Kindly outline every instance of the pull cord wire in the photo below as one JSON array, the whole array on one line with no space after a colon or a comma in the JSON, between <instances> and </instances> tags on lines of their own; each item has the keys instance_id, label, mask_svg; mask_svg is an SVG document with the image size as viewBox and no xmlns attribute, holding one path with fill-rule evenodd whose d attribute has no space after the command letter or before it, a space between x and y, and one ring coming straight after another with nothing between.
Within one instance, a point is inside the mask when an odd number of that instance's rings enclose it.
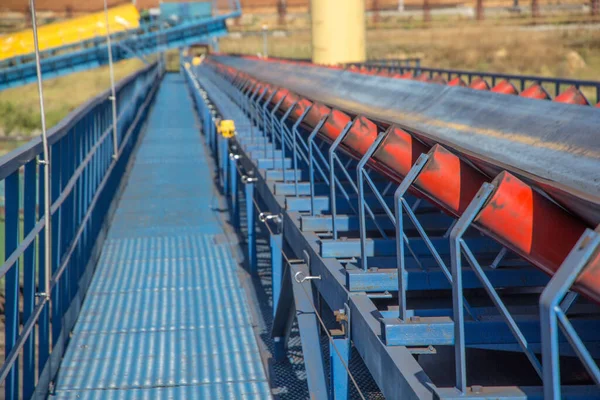
<instances>
[{"instance_id":1,"label":"pull cord wire","mask_svg":"<svg viewBox=\"0 0 600 400\"><path fill-rule=\"evenodd\" d=\"M37 25L35 0L30 0L30 9L34 42L36 68L38 92L42 133L43 160L38 160L40 167L43 167L44 190L44 217L45 221L44 232L44 275L45 280L43 289L40 287L37 295L42 298L42 302L47 302L51 307L51 278L52 270L51 266L52 259L51 198L50 163L49 147L47 133L44 102L43 85ZM52 356L47 360L52 371ZM41 286L42 282L38 284Z\"/></svg>"},{"instance_id":2,"label":"pull cord wire","mask_svg":"<svg viewBox=\"0 0 600 400\"><path fill-rule=\"evenodd\" d=\"M39 160L39 164L43 165L44 178L44 218L46 218L44 232L45 244L44 248L45 254L44 266L45 270L45 291L44 295L50 297L51 263L52 257L51 250L52 245L51 228L51 199L50 164L49 146L48 142L45 113L43 87L38 35L35 5L35 0L30 0L30 9L34 41L38 92L40 111L42 134L43 160Z\"/></svg>"},{"instance_id":3,"label":"pull cord wire","mask_svg":"<svg viewBox=\"0 0 600 400\"><path fill-rule=\"evenodd\" d=\"M112 103L112 116L113 122L112 126L113 134L113 159L117 159L119 154L118 135L118 131L117 102L115 84L112 49L112 45L109 22L107 0L104 0L104 8L106 31L106 39L108 51L109 63L109 69L111 88L111 95L109 99Z\"/></svg>"}]
</instances>

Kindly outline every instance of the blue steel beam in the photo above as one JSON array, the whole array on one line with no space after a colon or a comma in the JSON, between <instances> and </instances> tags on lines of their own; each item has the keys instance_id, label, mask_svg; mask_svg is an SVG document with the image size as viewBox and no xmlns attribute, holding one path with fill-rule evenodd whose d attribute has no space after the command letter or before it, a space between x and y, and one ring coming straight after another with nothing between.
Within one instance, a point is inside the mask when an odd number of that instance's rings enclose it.
<instances>
[{"instance_id":1,"label":"blue steel beam","mask_svg":"<svg viewBox=\"0 0 600 400\"><path fill-rule=\"evenodd\" d=\"M289 270L292 280L292 284L296 313L306 368L308 384L312 399L327 399L328 395L323 358L320 341L319 323L317 319L313 302L314 295L312 286L310 280L302 282L297 277L308 277L310 274L308 266L304 264L289 265Z\"/></svg>"},{"instance_id":2,"label":"blue steel beam","mask_svg":"<svg viewBox=\"0 0 600 400\"><path fill-rule=\"evenodd\" d=\"M240 17L241 12L237 11L232 13L220 16L207 20L191 21L158 31L150 32L126 38L112 44L113 60L116 62L135 57L148 55L184 46L227 34L226 19ZM108 64L108 49L105 42L99 42L96 47L84 48L75 51L48 57L43 59L41 65L44 78L48 79ZM36 67L34 62L28 62L0 70L0 90L11 87L20 86L35 81L36 77Z\"/></svg>"}]
</instances>

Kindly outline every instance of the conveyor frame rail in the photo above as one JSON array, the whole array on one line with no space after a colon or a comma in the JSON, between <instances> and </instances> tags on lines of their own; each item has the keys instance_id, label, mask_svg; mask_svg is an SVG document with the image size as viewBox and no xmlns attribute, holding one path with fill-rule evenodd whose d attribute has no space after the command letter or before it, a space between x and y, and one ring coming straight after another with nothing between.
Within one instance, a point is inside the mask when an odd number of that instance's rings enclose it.
<instances>
[{"instance_id":1,"label":"conveyor frame rail","mask_svg":"<svg viewBox=\"0 0 600 400\"><path fill-rule=\"evenodd\" d=\"M324 118L314 119L316 126L303 123L312 110L319 107L316 102L308 106L282 88L268 93L267 85L213 63L194 72L188 67L186 72L206 128L214 118L240 118L244 121L235 138L225 140L210 129L205 129L206 138L219 160L224 192L230 196L234 211L239 207L238 183L245 187L247 215L253 215L252 197L256 196L266 205L270 214L282 216L282 239L272 239L272 251L279 251L273 243L282 240L290 258L307 263L311 275L320 278L309 283L331 310L350 310L351 322L347 333L386 397L434 398L543 398L543 386L468 386L465 356L470 348L493 349L520 352L523 347L535 365L539 353L553 346L560 349L560 355L577 355L581 348L574 352L562 345L568 341L564 335L553 336L551 345L541 332L538 301L531 301L531 290L548 285L548 278L493 240L466 230L479 210L481 196L456 220L436 211L432 205L407 192L421 172L425 160L421 159L411 167L394 196L390 190L394 184L367 162L383 138L382 134L358 160L345 151L335 152L339 142L325 140L317 134L326 122ZM439 387L431 381L412 354L434 354L437 346L455 346L457 377L454 387ZM584 345L598 343L598 308L580 296L575 304L569 302L569 316ZM563 398L595 398L600 396L593 385L563 386ZM249 218L248 256L251 272L255 269L254 218ZM467 304L474 291L490 294L489 306ZM337 398L346 398L347 392L336 392L336 387L348 377L338 372L328 387ZM451 300L428 304L427 293L452 292ZM324 155L328 152L338 158L342 168L335 171ZM281 276L282 262L273 260L273 276ZM314 362L320 358L306 345L303 353ZM472 268L462 266L459 249L465 253ZM487 191L505 181L497 180L482 186ZM363 180L375 191L373 195L364 194ZM416 254L415 260L403 255L405 246ZM277 113L287 95L289 108ZM599 357L593 345L587 357ZM401 299L399 309L384 307L398 302L397 298ZM285 339L285 331L277 331L273 336ZM366 216L367 206L374 210L369 221ZM426 155L434 158L443 153L437 150ZM300 109L289 114L291 104ZM212 83L202 89L200 81ZM345 191L343 196L337 195L336 188ZM432 307L428 312L418 311L424 307ZM349 124L341 131L346 132L353 126ZM464 309L469 313L459 321ZM445 264L451 265L450 277ZM321 391L313 385L310 391ZM385 240L394 231L396 236Z\"/></svg>"}]
</instances>

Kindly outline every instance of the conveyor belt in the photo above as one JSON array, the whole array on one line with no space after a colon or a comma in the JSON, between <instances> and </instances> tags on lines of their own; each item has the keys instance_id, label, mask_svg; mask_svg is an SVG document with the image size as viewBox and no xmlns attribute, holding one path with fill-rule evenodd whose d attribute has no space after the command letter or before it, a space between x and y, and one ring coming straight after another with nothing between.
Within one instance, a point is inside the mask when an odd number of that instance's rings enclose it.
<instances>
[{"instance_id":1,"label":"conveyor belt","mask_svg":"<svg viewBox=\"0 0 600 400\"><path fill-rule=\"evenodd\" d=\"M358 115L341 144L343 149L357 159L362 157L384 127L393 125L369 162L373 167L400 183L420 154L428 153L430 158L411 188L453 216L462 215L482 184L494 180L496 190L474 221L476 226L550 275L556 271L588 225L600 222L600 141L596 139L600 116L596 109L476 91L458 87L446 87L418 82L377 77L303 64L258 61L244 58L216 57L216 67L231 80L247 91L266 92L271 105L283 113L293 107L291 118L299 119L306 107L313 106L302 122L312 128L325 121L319 131L324 140L334 142L354 116ZM598 266L590 269L578 279L578 289L600 302L597 278ZM576 215L572 215L540 193L539 188Z\"/></svg>"}]
</instances>

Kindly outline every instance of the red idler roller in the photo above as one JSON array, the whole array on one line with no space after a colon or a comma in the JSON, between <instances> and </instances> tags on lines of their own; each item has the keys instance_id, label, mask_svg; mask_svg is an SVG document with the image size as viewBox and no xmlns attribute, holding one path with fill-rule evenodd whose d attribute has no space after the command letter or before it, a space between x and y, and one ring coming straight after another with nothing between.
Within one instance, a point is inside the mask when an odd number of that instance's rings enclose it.
<instances>
[{"instance_id":1,"label":"red idler roller","mask_svg":"<svg viewBox=\"0 0 600 400\"><path fill-rule=\"evenodd\" d=\"M320 103L315 102L310 110L304 118L303 123L304 123L313 128L316 127L321 119L329 114L331 110L330 108Z\"/></svg>"},{"instance_id":2,"label":"red idler roller","mask_svg":"<svg viewBox=\"0 0 600 400\"><path fill-rule=\"evenodd\" d=\"M518 91L513 84L506 80L503 80L491 89L492 92L510 95L517 95Z\"/></svg>"},{"instance_id":3,"label":"red idler roller","mask_svg":"<svg viewBox=\"0 0 600 400\"><path fill-rule=\"evenodd\" d=\"M291 92L288 92L288 93L281 104L279 110L283 113L285 113L294 103L299 101L300 97L295 94Z\"/></svg>"},{"instance_id":4,"label":"red idler roller","mask_svg":"<svg viewBox=\"0 0 600 400\"><path fill-rule=\"evenodd\" d=\"M358 158L361 158L367 152L369 148L376 139L378 134L378 129L377 125L365 117L361 116L356 118L352 126L344 138L341 143L347 152L352 153Z\"/></svg>"},{"instance_id":5,"label":"red idler roller","mask_svg":"<svg viewBox=\"0 0 600 400\"><path fill-rule=\"evenodd\" d=\"M313 103L306 98L302 98L297 104L293 111L291 113L291 117L294 121L295 120L299 119L306 109L308 107Z\"/></svg>"},{"instance_id":6,"label":"red idler roller","mask_svg":"<svg viewBox=\"0 0 600 400\"><path fill-rule=\"evenodd\" d=\"M429 82L430 80L426 74L422 73L420 75L412 79L416 80L414 81Z\"/></svg>"},{"instance_id":7,"label":"red idler roller","mask_svg":"<svg viewBox=\"0 0 600 400\"><path fill-rule=\"evenodd\" d=\"M514 176L505 171L498 175L494 181L496 188L473 222L490 234L499 241L512 249L547 273L552 274L558 269L581 236L587 226L550 200ZM575 288L600 303L600 273L593 274L588 271L579 276ZM595 272L600 272L600 268L596 268Z\"/></svg>"},{"instance_id":8,"label":"red idler roller","mask_svg":"<svg viewBox=\"0 0 600 400\"><path fill-rule=\"evenodd\" d=\"M600 103L599 101L596 105L596 108L600 108Z\"/></svg>"},{"instance_id":9,"label":"red idler roller","mask_svg":"<svg viewBox=\"0 0 600 400\"><path fill-rule=\"evenodd\" d=\"M272 98L270 103L273 105L277 105L276 104L290 93L287 89L283 88L277 88L277 90Z\"/></svg>"},{"instance_id":10,"label":"red idler roller","mask_svg":"<svg viewBox=\"0 0 600 400\"><path fill-rule=\"evenodd\" d=\"M555 97L554 101L562 103L582 105L589 105L588 101L581 91L574 86L570 86L567 90Z\"/></svg>"},{"instance_id":11,"label":"red idler roller","mask_svg":"<svg viewBox=\"0 0 600 400\"><path fill-rule=\"evenodd\" d=\"M429 82L439 84L446 85L447 83L446 79L441 76L442 75L437 74L430 80L429 81Z\"/></svg>"},{"instance_id":12,"label":"red idler roller","mask_svg":"<svg viewBox=\"0 0 600 400\"><path fill-rule=\"evenodd\" d=\"M351 121L351 117L344 113L335 109L330 109L326 119L324 123L319 132L325 140L331 143L338 137L346 125Z\"/></svg>"},{"instance_id":13,"label":"red idler roller","mask_svg":"<svg viewBox=\"0 0 600 400\"><path fill-rule=\"evenodd\" d=\"M372 159L379 170L386 175L390 176L394 179L399 182L406 176L420 155L428 152L429 147L416 139L405 131L399 128L394 126L390 130L377 149L374 153Z\"/></svg>"},{"instance_id":14,"label":"red idler roller","mask_svg":"<svg viewBox=\"0 0 600 400\"><path fill-rule=\"evenodd\" d=\"M523 97L542 100L550 100L551 98L547 91L539 84L534 84L520 93L520 96Z\"/></svg>"},{"instance_id":15,"label":"red idler roller","mask_svg":"<svg viewBox=\"0 0 600 400\"><path fill-rule=\"evenodd\" d=\"M460 216L464 211L472 200L483 183L487 181L486 177L455 155L440 145L436 143L429 152L429 158L414 183L414 187L448 212L456 216Z\"/></svg>"},{"instance_id":16,"label":"red idler roller","mask_svg":"<svg viewBox=\"0 0 600 400\"><path fill-rule=\"evenodd\" d=\"M470 83L469 87L475 90L489 90L490 88L489 84L482 78L476 78Z\"/></svg>"},{"instance_id":17,"label":"red idler roller","mask_svg":"<svg viewBox=\"0 0 600 400\"><path fill-rule=\"evenodd\" d=\"M459 77L456 77L454 78L448 82L448 86L456 86L465 87L467 86L465 82Z\"/></svg>"}]
</instances>

